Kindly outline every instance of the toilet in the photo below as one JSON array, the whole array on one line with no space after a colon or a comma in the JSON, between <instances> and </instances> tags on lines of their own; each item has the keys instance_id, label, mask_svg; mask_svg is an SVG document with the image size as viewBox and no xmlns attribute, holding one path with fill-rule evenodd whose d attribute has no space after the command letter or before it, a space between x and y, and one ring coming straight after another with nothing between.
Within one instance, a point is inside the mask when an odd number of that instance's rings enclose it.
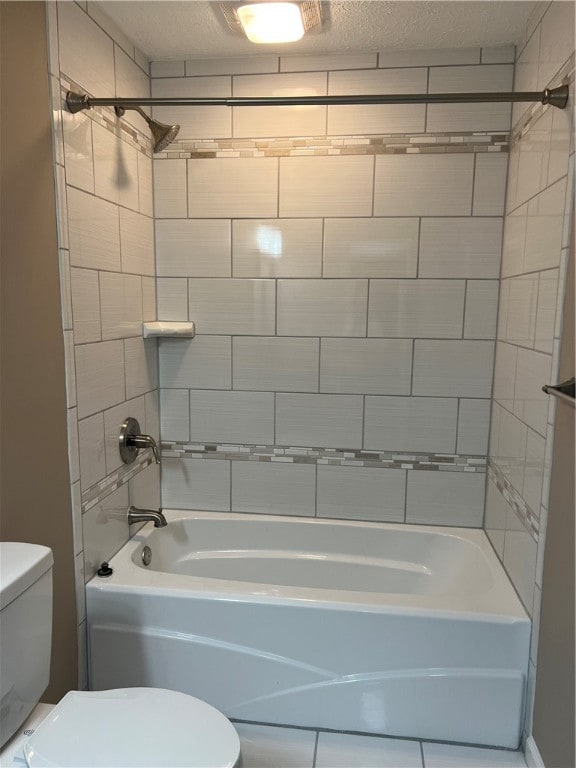
<instances>
[{"instance_id":1,"label":"toilet","mask_svg":"<svg viewBox=\"0 0 576 768\"><path fill-rule=\"evenodd\" d=\"M34 768L118 768L143 767L232 768L240 765L240 742L234 727L223 714L205 702L180 692L150 688L130 688L91 692L70 691L54 707L38 703L49 682L52 618L52 551L44 546L3 541L0 545L0 730L0 765Z\"/></svg>"}]
</instances>

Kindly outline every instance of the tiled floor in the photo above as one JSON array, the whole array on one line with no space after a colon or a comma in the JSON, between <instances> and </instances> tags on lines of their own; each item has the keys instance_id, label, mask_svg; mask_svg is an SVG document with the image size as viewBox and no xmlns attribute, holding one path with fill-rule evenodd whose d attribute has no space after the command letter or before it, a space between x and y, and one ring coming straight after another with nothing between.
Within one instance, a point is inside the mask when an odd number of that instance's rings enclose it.
<instances>
[{"instance_id":1,"label":"tiled floor","mask_svg":"<svg viewBox=\"0 0 576 768\"><path fill-rule=\"evenodd\" d=\"M526 763L522 752L458 746L398 739L311 731L289 728L236 723L235 726L240 736L242 752L242 768L526 768Z\"/></svg>"}]
</instances>

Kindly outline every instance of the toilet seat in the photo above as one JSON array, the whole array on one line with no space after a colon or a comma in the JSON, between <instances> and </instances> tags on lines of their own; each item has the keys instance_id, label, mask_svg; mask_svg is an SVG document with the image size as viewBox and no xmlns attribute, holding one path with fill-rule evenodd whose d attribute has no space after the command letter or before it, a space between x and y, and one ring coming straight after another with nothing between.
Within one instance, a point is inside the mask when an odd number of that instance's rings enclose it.
<instances>
[{"instance_id":1,"label":"toilet seat","mask_svg":"<svg viewBox=\"0 0 576 768\"><path fill-rule=\"evenodd\" d=\"M29 739L24 750L28 768L53 768L133 768L232 768L237 764L240 754L239 738L233 726L224 715L210 705L191 696L179 692L152 688L128 688L94 692L71 691L63 697Z\"/></svg>"}]
</instances>

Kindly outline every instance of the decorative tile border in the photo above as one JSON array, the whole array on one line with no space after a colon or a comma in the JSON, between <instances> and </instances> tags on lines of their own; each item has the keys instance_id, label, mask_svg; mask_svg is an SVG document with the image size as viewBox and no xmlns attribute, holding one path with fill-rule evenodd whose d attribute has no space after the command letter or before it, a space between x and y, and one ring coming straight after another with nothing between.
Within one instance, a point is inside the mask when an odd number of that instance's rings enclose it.
<instances>
[{"instance_id":1,"label":"decorative tile border","mask_svg":"<svg viewBox=\"0 0 576 768\"><path fill-rule=\"evenodd\" d=\"M172 143L168 151L154 154L157 159L203 159L247 157L339 156L350 155L403 154L508 152L508 133L496 132L460 132L462 133L414 134L389 134L361 136L272 138L252 139L217 139L178 141Z\"/></svg>"},{"instance_id":2,"label":"decorative tile border","mask_svg":"<svg viewBox=\"0 0 576 768\"><path fill-rule=\"evenodd\" d=\"M123 119L116 116L112 107L95 107L83 112L89 118L148 157L152 158L152 144L149 136L137 130ZM66 94L69 90L84 94L88 92L65 74L60 72L60 93L64 105Z\"/></svg>"},{"instance_id":3,"label":"decorative tile border","mask_svg":"<svg viewBox=\"0 0 576 768\"><path fill-rule=\"evenodd\" d=\"M161 444L163 458L197 459L317 464L395 469L424 470L482 473L486 473L486 456L470 455L352 450L327 448L281 447L271 445L195 443L166 441Z\"/></svg>"},{"instance_id":4,"label":"decorative tile border","mask_svg":"<svg viewBox=\"0 0 576 768\"><path fill-rule=\"evenodd\" d=\"M535 103L527 110L513 127L510 138L510 148L517 144L541 117L545 111L552 107L539 103ZM572 55L551 82L549 87L553 88L562 84L568 84L570 87L572 104L574 101L575 67L575 54Z\"/></svg>"},{"instance_id":5,"label":"decorative tile border","mask_svg":"<svg viewBox=\"0 0 576 768\"><path fill-rule=\"evenodd\" d=\"M488 471L488 476L496 486L535 541L539 540L539 515L527 505L525 501L494 461L489 458Z\"/></svg>"},{"instance_id":6,"label":"decorative tile border","mask_svg":"<svg viewBox=\"0 0 576 768\"><path fill-rule=\"evenodd\" d=\"M119 468L88 488L82 493L81 500L82 513L86 512L102 501L102 500L132 479L155 461L151 449L147 449L139 454L134 462L129 465L123 465Z\"/></svg>"}]
</instances>

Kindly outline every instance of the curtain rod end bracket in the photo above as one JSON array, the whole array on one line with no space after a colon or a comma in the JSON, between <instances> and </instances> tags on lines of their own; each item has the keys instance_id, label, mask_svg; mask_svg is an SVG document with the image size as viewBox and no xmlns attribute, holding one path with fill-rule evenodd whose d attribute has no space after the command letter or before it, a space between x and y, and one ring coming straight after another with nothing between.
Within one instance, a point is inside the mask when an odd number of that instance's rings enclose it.
<instances>
[{"instance_id":1,"label":"curtain rod end bracket","mask_svg":"<svg viewBox=\"0 0 576 768\"><path fill-rule=\"evenodd\" d=\"M80 111L90 109L91 107L88 95L70 91L68 91L66 95L66 103L69 111L74 114Z\"/></svg>"},{"instance_id":2,"label":"curtain rod end bracket","mask_svg":"<svg viewBox=\"0 0 576 768\"><path fill-rule=\"evenodd\" d=\"M567 84L565 84L552 89L545 89L543 95L542 104L549 104L564 110L568 102L569 94L569 88Z\"/></svg>"}]
</instances>

